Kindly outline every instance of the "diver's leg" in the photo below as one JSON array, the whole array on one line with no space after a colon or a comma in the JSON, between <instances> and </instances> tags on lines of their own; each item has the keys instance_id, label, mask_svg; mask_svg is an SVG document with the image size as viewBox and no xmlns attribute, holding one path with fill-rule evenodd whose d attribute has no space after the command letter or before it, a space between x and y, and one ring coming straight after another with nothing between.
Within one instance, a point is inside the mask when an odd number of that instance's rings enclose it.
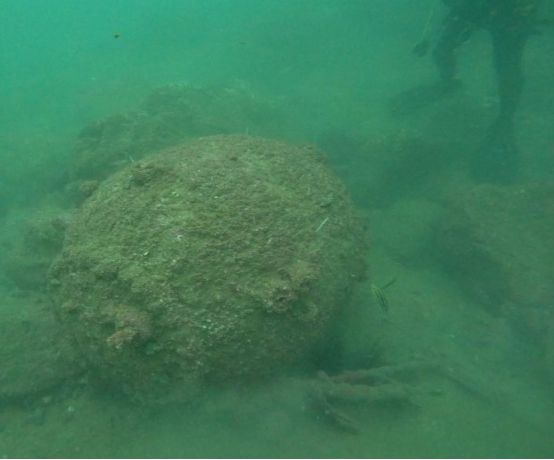
<instances>
[{"instance_id":1,"label":"diver's leg","mask_svg":"<svg viewBox=\"0 0 554 460\"><path fill-rule=\"evenodd\" d=\"M500 120L513 121L515 114L520 102L524 84L523 59L524 49L528 38L528 34L522 31L508 31L500 29L491 31L493 40L494 54L494 64L497 80L499 100L499 110L498 117Z\"/></svg>"},{"instance_id":2,"label":"diver's leg","mask_svg":"<svg viewBox=\"0 0 554 460\"><path fill-rule=\"evenodd\" d=\"M461 15L450 12L444 19L438 42L433 51L433 58L439 72L439 81L415 87L403 92L391 99L389 107L393 115L408 115L416 112L440 100L457 90L461 85L456 76L456 61L455 50L463 43L468 40L475 27L471 21Z\"/></svg>"},{"instance_id":3,"label":"diver's leg","mask_svg":"<svg viewBox=\"0 0 554 460\"><path fill-rule=\"evenodd\" d=\"M456 51L458 47L469 39L476 26L474 22L469 20L458 13L453 11L445 17L438 40L433 52L433 59L437 68L439 73L440 85L446 89L456 88L460 84L456 78L457 68Z\"/></svg>"},{"instance_id":4,"label":"diver's leg","mask_svg":"<svg viewBox=\"0 0 554 460\"><path fill-rule=\"evenodd\" d=\"M491 31L493 43L494 62L499 96L499 109L497 117L489 129L483 147L473 162L472 169L474 178L481 181L506 183L513 182L517 175L519 159L515 136L514 120L515 114L520 102L524 84L523 61L524 48L528 38L528 33L517 28L493 27Z\"/></svg>"}]
</instances>

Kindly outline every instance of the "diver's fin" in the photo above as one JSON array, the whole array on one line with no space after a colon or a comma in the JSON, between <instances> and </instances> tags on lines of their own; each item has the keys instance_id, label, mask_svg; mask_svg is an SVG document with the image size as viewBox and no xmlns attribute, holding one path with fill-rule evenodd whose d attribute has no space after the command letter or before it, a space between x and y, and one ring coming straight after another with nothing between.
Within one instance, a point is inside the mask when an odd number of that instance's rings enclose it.
<instances>
[{"instance_id":1,"label":"diver's fin","mask_svg":"<svg viewBox=\"0 0 554 460\"><path fill-rule=\"evenodd\" d=\"M390 99L389 104L389 109L392 114L398 116L404 116L412 114L431 105L456 92L461 88L461 83L458 79L447 82L442 82L420 86L404 91Z\"/></svg>"}]
</instances>

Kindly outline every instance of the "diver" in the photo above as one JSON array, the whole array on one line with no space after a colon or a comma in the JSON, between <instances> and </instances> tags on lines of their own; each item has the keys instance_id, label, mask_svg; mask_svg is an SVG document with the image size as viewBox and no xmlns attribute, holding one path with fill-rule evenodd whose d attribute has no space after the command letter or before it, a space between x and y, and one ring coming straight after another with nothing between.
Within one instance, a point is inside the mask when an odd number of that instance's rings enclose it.
<instances>
[{"instance_id":1,"label":"diver","mask_svg":"<svg viewBox=\"0 0 554 460\"><path fill-rule=\"evenodd\" d=\"M490 33L493 49L493 61L496 78L499 102L498 114L489 129L482 147L471 163L471 173L476 181L509 183L515 179L518 168L518 155L514 130L514 119L521 97L524 83L523 60L524 50L530 36L536 32L538 10L543 0L443 0L447 10L442 22L432 55L439 74L439 82L412 92L412 109L455 92L462 86L456 75L456 51L459 46L468 41L475 30L485 29ZM419 56L425 56L429 41L425 38L414 47L414 53Z\"/></svg>"}]
</instances>

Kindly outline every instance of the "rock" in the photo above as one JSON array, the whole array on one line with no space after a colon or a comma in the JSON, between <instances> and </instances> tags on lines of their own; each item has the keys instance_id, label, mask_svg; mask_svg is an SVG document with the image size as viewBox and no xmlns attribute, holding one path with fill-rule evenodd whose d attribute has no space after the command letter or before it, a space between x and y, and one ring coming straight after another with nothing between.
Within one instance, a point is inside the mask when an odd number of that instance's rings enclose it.
<instances>
[{"instance_id":1,"label":"rock","mask_svg":"<svg viewBox=\"0 0 554 460\"><path fill-rule=\"evenodd\" d=\"M43 207L33 211L23 222L19 224L18 233L12 236L13 244L8 251L4 262L7 277L20 289L24 290L39 291L46 289L47 274L52 261L61 249L64 237L66 222L66 212L58 208Z\"/></svg>"},{"instance_id":2,"label":"rock","mask_svg":"<svg viewBox=\"0 0 554 460\"><path fill-rule=\"evenodd\" d=\"M554 297L554 266L551 261L554 250L554 209L552 203L554 184L531 184L523 186L503 187L488 185L475 186L466 193L453 197L448 205L449 214L439 235L440 260L458 279L467 293L491 311L498 312L505 305L512 304L529 308L545 308L551 305Z\"/></svg>"},{"instance_id":3,"label":"rock","mask_svg":"<svg viewBox=\"0 0 554 460\"><path fill-rule=\"evenodd\" d=\"M197 87L189 85L169 85L154 90L137 109L126 113L114 115L102 120L94 122L83 128L78 137L69 167L69 176L76 184L69 187L70 191L80 197L80 180L100 180L117 170L156 150L180 143L188 139L205 135L248 132L254 135L275 135L284 124L285 119L270 101L255 96L249 89L242 86L225 88L209 87Z\"/></svg>"},{"instance_id":4,"label":"rock","mask_svg":"<svg viewBox=\"0 0 554 460\"><path fill-rule=\"evenodd\" d=\"M50 285L56 311L66 332L74 339L80 354L98 380L116 386L135 399L152 403L189 400L203 386L259 381L307 358L323 339L347 303L352 286L365 274L365 234L343 186L326 166L321 155L309 147L296 147L280 142L241 136L217 136L198 139L132 163L103 182L77 213L68 228L62 253L50 271Z\"/></svg>"},{"instance_id":5,"label":"rock","mask_svg":"<svg viewBox=\"0 0 554 460\"><path fill-rule=\"evenodd\" d=\"M0 402L19 400L23 399L31 395L43 393L74 377L82 370L78 365L69 343L64 341L63 337L59 335L59 325L51 311L38 301L30 298L14 299L4 297L0 311L0 360L2 364L0 368Z\"/></svg>"},{"instance_id":6,"label":"rock","mask_svg":"<svg viewBox=\"0 0 554 460\"><path fill-rule=\"evenodd\" d=\"M355 203L365 207L382 209L404 200L422 199L433 200L444 190L445 182L449 177L453 159L447 147L439 143L431 142L419 133L409 130L395 130L393 132L361 133L352 137L342 137L331 132L322 134L319 141L325 150L330 149L331 160L342 178L349 183Z\"/></svg>"},{"instance_id":7,"label":"rock","mask_svg":"<svg viewBox=\"0 0 554 460\"><path fill-rule=\"evenodd\" d=\"M380 240L375 243L385 248L389 254L406 265L414 265L428 262L427 259L432 251L430 250L435 243L434 239L438 225L442 221L443 211L440 205L426 199L408 199L400 200L384 210L374 210L371 215L371 220L374 224L373 230L376 235L380 235Z\"/></svg>"},{"instance_id":8,"label":"rock","mask_svg":"<svg viewBox=\"0 0 554 460\"><path fill-rule=\"evenodd\" d=\"M474 187L465 194L452 198L448 207L450 213L437 237L439 260L454 276L467 294L494 315L501 315L508 318L514 329L530 339L544 357L543 363L554 376L554 283L554 266L551 261L554 250L554 201L554 184L543 184L538 183L507 187L483 185Z\"/></svg>"}]
</instances>

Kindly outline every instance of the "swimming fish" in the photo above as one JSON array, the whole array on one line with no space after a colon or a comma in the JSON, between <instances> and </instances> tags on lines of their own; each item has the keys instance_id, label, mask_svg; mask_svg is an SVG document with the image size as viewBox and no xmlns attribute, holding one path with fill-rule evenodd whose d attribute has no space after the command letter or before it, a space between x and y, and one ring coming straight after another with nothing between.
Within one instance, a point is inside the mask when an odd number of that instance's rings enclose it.
<instances>
[{"instance_id":1,"label":"swimming fish","mask_svg":"<svg viewBox=\"0 0 554 460\"><path fill-rule=\"evenodd\" d=\"M396 282L396 278L393 279L381 287L377 285L372 283L370 287L372 295L375 301L380 307L384 314L388 314L389 310L389 302L384 290Z\"/></svg>"}]
</instances>

